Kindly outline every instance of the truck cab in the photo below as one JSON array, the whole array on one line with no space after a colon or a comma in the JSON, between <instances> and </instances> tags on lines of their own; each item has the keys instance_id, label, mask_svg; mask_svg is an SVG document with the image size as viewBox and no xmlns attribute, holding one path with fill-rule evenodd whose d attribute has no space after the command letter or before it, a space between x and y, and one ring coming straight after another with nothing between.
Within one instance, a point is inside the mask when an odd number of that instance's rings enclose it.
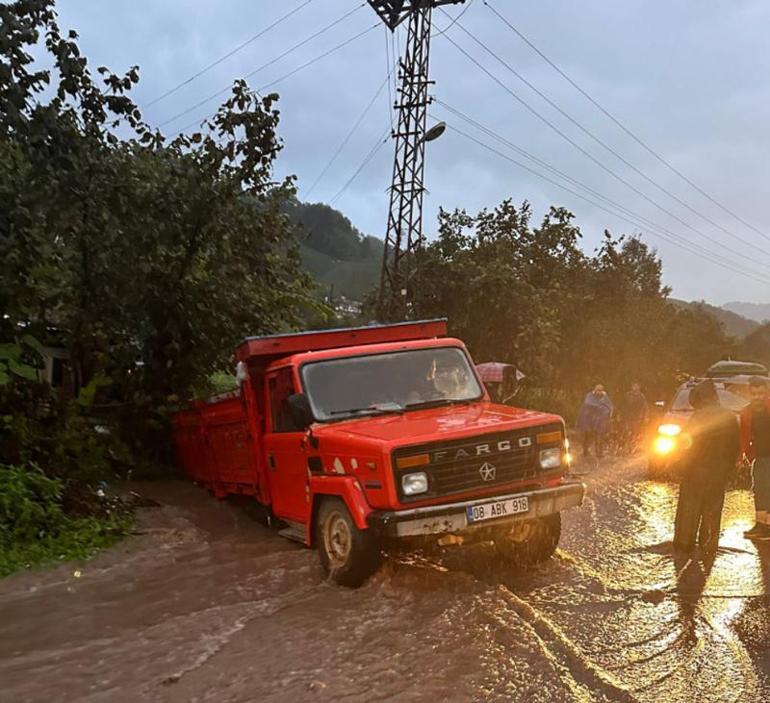
<instances>
[{"instance_id":1,"label":"truck cab","mask_svg":"<svg viewBox=\"0 0 770 703\"><path fill-rule=\"evenodd\" d=\"M559 541L561 510L582 503L584 486L568 479L568 453L563 420L558 416L495 404L490 399L462 342L446 336L445 320L245 339L236 351L242 381L239 394L178 413L174 421L177 451L183 471L219 495L250 493L269 509L271 516L286 526L282 533L318 550L323 568L338 584L358 586L377 568L383 548L428 540L445 544L485 539L494 541L504 555L522 563L550 557ZM219 420L230 423L231 435L240 437L238 451L214 439ZM201 433L208 438L198 450L189 448Z\"/></svg>"}]
</instances>

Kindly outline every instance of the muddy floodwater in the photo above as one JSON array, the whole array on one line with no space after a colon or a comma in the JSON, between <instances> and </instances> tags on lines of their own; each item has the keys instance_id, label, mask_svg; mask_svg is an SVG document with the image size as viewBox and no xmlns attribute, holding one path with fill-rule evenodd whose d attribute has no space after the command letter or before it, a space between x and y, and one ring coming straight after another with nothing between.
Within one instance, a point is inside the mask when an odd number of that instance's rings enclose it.
<instances>
[{"instance_id":1,"label":"muddy floodwater","mask_svg":"<svg viewBox=\"0 0 770 703\"><path fill-rule=\"evenodd\" d=\"M670 547L676 487L646 480L641 463L607 461L585 476L589 491L585 506L565 513L562 546L551 561L527 573L499 563L486 546L455 548L431 557L404 555L388 559L379 574L360 590L345 590L323 581L316 553L284 540L258 522L248 508L217 500L183 481L139 485L133 488L160 505L140 509L138 534L88 563L17 575L0 582L0 700L9 701L495 701L770 702L770 546L758 548L740 534L753 523L751 496L743 490L728 494L720 548L713 564L672 559Z\"/></svg>"}]
</instances>

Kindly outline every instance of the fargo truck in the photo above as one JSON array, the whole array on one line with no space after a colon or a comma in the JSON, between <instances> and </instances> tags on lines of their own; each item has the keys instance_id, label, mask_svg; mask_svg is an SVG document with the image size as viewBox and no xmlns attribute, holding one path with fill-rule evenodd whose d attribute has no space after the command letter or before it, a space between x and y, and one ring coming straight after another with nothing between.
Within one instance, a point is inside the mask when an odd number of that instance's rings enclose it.
<instances>
[{"instance_id":1,"label":"fargo truck","mask_svg":"<svg viewBox=\"0 0 770 703\"><path fill-rule=\"evenodd\" d=\"M558 416L491 403L461 340L447 337L445 320L247 338L235 351L240 390L178 412L173 419L178 464L185 474L220 497L230 494L252 495L282 528L280 534L318 549L322 567L338 585L359 586L377 569L383 548L429 540L444 545L479 540L493 541L503 556L524 564L547 559L555 551L561 532L560 510L582 504L584 485L568 479L568 447L563 420Z\"/></svg>"}]
</instances>

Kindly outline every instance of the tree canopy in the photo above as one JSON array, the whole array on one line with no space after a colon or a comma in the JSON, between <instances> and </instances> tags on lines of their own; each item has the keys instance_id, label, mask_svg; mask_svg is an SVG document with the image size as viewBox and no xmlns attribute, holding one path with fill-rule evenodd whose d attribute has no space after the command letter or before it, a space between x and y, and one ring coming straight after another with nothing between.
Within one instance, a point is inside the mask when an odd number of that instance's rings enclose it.
<instances>
[{"instance_id":1,"label":"tree canopy","mask_svg":"<svg viewBox=\"0 0 770 703\"><path fill-rule=\"evenodd\" d=\"M19 0L0 6L0 206L0 342L18 339L21 330L67 348L77 387L102 378L112 400L144 418L185 394L211 372L229 365L232 346L245 335L281 331L296 325L312 284L302 268L287 205L294 193L293 178L275 181L272 166L281 148L277 94L257 95L237 80L228 99L200 130L168 139L145 122L129 94L140 79L137 66L120 75L100 66L94 74L77 46L77 33L60 31L51 0Z\"/></svg>"},{"instance_id":2,"label":"tree canopy","mask_svg":"<svg viewBox=\"0 0 770 703\"><path fill-rule=\"evenodd\" d=\"M603 382L615 393L625 391L633 381L640 381L651 393L668 393L680 374L697 374L732 347L720 323L702 309L682 309L669 301L669 291L662 283L662 264L656 253L641 238L618 236L606 232L598 250L589 256L580 249L581 234L570 211L554 207L534 226L530 205L525 202L518 208L508 199L494 209L471 215L463 211L440 212L437 240L428 245L422 257L417 310L419 316L448 316L452 332L467 341L477 361L495 360L518 364L528 375L537 395L529 400L569 414L578 398L595 383Z\"/></svg>"}]
</instances>

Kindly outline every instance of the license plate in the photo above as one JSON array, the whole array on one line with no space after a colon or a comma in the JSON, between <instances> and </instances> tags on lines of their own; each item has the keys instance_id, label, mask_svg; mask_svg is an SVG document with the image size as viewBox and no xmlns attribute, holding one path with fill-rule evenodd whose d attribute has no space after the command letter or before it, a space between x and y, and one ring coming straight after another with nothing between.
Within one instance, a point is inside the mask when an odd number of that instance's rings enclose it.
<instances>
[{"instance_id":1,"label":"license plate","mask_svg":"<svg viewBox=\"0 0 770 703\"><path fill-rule=\"evenodd\" d=\"M528 497L524 496L501 501L498 501L466 507L466 513L468 522L477 522L509 516L522 513L528 512L529 508Z\"/></svg>"}]
</instances>

